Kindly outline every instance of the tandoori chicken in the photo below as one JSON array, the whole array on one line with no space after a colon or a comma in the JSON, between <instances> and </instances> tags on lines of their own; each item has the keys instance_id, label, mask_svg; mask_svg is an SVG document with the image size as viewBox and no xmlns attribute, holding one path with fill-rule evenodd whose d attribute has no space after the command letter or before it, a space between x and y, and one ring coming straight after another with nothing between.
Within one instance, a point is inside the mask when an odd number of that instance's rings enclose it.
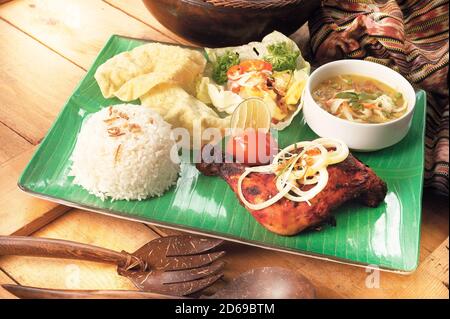
<instances>
[{"instance_id":1,"label":"tandoori chicken","mask_svg":"<svg viewBox=\"0 0 450 319\"><path fill-rule=\"evenodd\" d=\"M257 221L269 230L280 235L294 235L304 230L318 225L330 219L332 210L351 200L358 200L363 204L370 207L377 207L384 199L387 192L387 186L372 170L350 154L345 160L337 164L328 166L329 179L325 188L308 202L296 202L283 198L268 207L258 210L247 209ZM242 182L242 193L249 202L254 203L264 202L278 193L275 183L275 175L253 172ZM200 163L196 165L200 172L208 176L220 176L226 181L236 194L238 194L238 181L246 166L238 163Z\"/></svg>"}]
</instances>

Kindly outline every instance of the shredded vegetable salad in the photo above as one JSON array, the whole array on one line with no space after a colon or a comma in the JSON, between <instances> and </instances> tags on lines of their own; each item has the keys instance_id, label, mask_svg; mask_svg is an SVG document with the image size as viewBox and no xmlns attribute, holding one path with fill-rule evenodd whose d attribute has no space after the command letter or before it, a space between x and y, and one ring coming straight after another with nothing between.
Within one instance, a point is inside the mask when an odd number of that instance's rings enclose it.
<instances>
[{"instance_id":1,"label":"shredded vegetable salad","mask_svg":"<svg viewBox=\"0 0 450 319\"><path fill-rule=\"evenodd\" d=\"M324 189L328 182L328 175L327 166L343 162L348 156L349 152L347 145L340 141L327 138L320 138L313 141L298 142L287 147L280 151L274 158L272 163L264 166L248 167L240 177L238 181L238 194L243 203L249 208L255 210L263 209L272 205L284 197L295 202L308 202ZM246 177L251 173L274 174L276 179L275 183L278 193L265 202L257 203L250 203L244 196L242 190L242 185Z\"/></svg>"}]
</instances>

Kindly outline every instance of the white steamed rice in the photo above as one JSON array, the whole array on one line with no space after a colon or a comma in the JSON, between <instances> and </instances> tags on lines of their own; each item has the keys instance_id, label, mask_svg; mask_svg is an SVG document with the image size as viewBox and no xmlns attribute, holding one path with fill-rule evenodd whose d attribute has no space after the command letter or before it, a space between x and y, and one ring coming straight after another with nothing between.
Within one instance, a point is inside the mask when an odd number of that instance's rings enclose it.
<instances>
[{"instance_id":1,"label":"white steamed rice","mask_svg":"<svg viewBox=\"0 0 450 319\"><path fill-rule=\"evenodd\" d=\"M81 186L103 200L109 197L113 200L141 200L149 197L160 196L167 190L176 183L180 169L179 164L171 160L170 154L174 145L169 124L162 119L157 113L148 108L129 104L121 104L102 109L85 120L80 131L71 159L72 163L70 176L74 176L74 183Z\"/></svg>"}]
</instances>

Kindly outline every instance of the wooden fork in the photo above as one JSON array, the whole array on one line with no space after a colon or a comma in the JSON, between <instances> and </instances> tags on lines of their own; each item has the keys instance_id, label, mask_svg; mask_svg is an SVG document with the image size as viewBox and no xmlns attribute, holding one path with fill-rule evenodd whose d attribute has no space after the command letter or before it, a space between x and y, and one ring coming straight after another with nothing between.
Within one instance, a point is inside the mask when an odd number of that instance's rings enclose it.
<instances>
[{"instance_id":1,"label":"wooden fork","mask_svg":"<svg viewBox=\"0 0 450 319\"><path fill-rule=\"evenodd\" d=\"M208 287L221 277L224 263L216 260L224 255L225 251L209 252L224 241L216 239L205 238L189 235L162 237L151 241L140 248L135 252L131 254L124 251L120 252L85 244L63 240L16 236L0 236L0 255L31 256L74 259L116 264L118 274L129 278L139 290L178 296L188 295Z\"/></svg>"}]
</instances>

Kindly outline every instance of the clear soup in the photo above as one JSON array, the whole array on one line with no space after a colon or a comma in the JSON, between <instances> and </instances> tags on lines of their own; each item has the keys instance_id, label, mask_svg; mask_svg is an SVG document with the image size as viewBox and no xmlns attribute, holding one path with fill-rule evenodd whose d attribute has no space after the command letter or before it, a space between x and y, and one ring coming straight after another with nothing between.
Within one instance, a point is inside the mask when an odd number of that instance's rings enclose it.
<instances>
[{"instance_id":1,"label":"clear soup","mask_svg":"<svg viewBox=\"0 0 450 319\"><path fill-rule=\"evenodd\" d=\"M332 77L322 82L314 88L312 94L313 98L324 110L337 117L351 121L363 123L385 123L399 118L405 114L407 110L407 103L402 93L395 90L389 86L382 82L372 78L358 75L347 74Z\"/></svg>"}]
</instances>

